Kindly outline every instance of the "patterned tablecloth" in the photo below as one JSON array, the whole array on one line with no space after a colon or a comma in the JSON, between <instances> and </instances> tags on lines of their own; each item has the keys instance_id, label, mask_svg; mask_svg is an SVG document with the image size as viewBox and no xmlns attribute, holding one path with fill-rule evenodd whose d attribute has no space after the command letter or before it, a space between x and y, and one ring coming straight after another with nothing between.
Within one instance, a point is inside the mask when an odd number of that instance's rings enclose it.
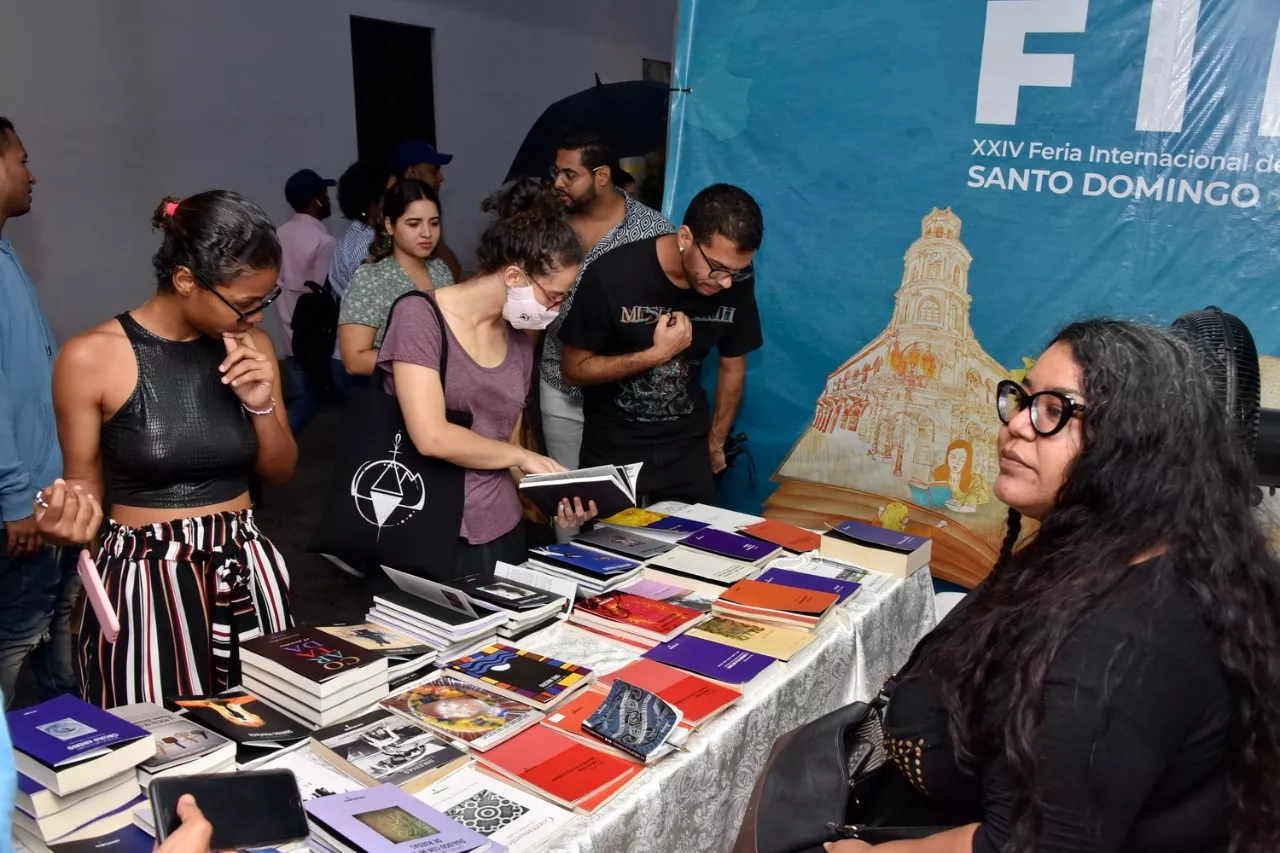
<instances>
[{"instance_id":1,"label":"patterned tablecloth","mask_svg":"<svg viewBox=\"0 0 1280 853\"><path fill-rule=\"evenodd\" d=\"M586 853L697 851L729 851L736 837L749 796L775 737L846 704L871 698L890 675L905 663L914 643L934 626L935 614L931 576L926 568L905 581L873 573L864 578L861 592L831 616L819 630L816 640L784 666L776 668L751 686L738 704L690 738L687 754L678 753L661 760L618 798L590 817L580 819L547 850ZM608 672L627 664L638 655L627 648L562 624L526 638L520 645L538 652Z\"/></svg>"}]
</instances>

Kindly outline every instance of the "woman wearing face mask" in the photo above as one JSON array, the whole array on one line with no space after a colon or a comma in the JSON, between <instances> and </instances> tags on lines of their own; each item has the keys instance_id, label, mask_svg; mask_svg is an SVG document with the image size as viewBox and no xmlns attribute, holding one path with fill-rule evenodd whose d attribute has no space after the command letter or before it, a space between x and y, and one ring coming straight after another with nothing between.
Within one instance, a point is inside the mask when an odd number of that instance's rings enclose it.
<instances>
[{"instance_id":1,"label":"woman wearing face mask","mask_svg":"<svg viewBox=\"0 0 1280 853\"><path fill-rule=\"evenodd\" d=\"M963 827L882 847L903 853L1029 851L1041 853L1195 853L1280 850L1280 572L1252 503L1257 493L1248 451L1191 348L1169 331L1112 320L1073 323L1058 335L1021 384L1003 381L998 389L999 469L993 492L1011 508L1009 536L991 576L924 639L891 689L884 730L892 764L879 771L877 791L862 799L860 824ZM1013 550L1022 515L1039 521L1038 529L1019 550ZM867 849L862 841L830 845L838 853Z\"/></svg>"},{"instance_id":2,"label":"woman wearing face mask","mask_svg":"<svg viewBox=\"0 0 1280 853\"><path fill-rule=\"evenodd\" d=\"M338 330L339 349L346 372L351 375L373 375L391 307L399 296L414 289L429 291L455 284L447 264L432 255L440 242L441 226L439 203L435 190L421 180L405 179L391 186L384 195L382 205L382 229L372 243L368 260L355 271L342 302Z\"/></svg>"},{"instance_id":3,"label":"woman wearing face mask","mask_svg":"<svg viewBox=\"0 0 1280 853\"><path fill-rule=\"evenodd\" d=\"M80 496L93 496L106 507L110 517L96 560L108 598L121 624L117 638L107 640L92 609L87 607L79 634L84 699L102 707L164 700L174 695L214 693L239 684L239 642L289 627L288 575L279 551L258 531L251 508L248 483L254 473L268 483L282 482L292 474L298 453L281 402L279 371L271 341L258 327L266 307L277 298L281 249L273 225L259 207L231 191L213 191L162 203L152 222L165 236L154 258L157 292L148 302L68 341L56 363L52 385L66 480L42 493L41 533L59 544L85 544L89 534L72 535L65 527L69 506Z\"/></svg>"},{"instance_id":4,"label":"woman wearing face mask","mask_svg":"<svg viewBox=\"0 0 1280 853\"><path fill-rule=\"evenodd\" d=\"M496 561L522 562L525 554L520 501L511 468L529 474L563 471L553 460L520 447L515 441L531 381L534 348L525 330L546 329L574 282L582 255L581 244L551 190L531 180L522 180L489 198L482 208L496 216L481 237L477 251L479 276L429 296L442 311L450 356L446 387L442 389L439 369L442 344L440 322L432 306L424 299L407 299L396 308L378 355L378 367L392 375L387 389L398 398L411 439L422 454L450 461L467 469L457 574L492 573ZM595 515L595 507L562 505L556 521L563 527L579 525ZM447 422L446 409L471 412L474 424L469 430Z\"/></svg>"}]
</instances>

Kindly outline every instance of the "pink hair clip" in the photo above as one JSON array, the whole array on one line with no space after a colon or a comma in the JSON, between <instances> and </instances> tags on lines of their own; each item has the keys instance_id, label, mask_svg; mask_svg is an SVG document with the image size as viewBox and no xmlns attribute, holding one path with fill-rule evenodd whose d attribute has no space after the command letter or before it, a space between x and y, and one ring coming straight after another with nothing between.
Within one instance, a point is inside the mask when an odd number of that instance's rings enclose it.
<instances>
[{"instance_id":1,"label":"pink hair clip","mask_svg":"<svg viewBox=\"0 0 1280 853\"><path fill-rule=\"evenodd\" d=\"M170 202L166 204L165 212L167 217L173 217L178 207L178 202Z\"/></svg>"}]
</instances>

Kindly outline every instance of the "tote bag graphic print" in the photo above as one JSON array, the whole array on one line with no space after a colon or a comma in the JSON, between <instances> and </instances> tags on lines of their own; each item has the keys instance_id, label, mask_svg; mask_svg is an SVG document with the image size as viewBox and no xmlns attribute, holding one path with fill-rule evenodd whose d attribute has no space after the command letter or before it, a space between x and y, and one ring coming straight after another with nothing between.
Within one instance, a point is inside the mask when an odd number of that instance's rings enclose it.
<instances>
[{"instance_id":1,"label":"tote bag graphic print","mask_svg":"<svg viewBox=\"0 0 1280 853\"><path fill-rule=\"evenodd\" d=\"M426 492L423 478L397 459L401 455L402 432L396 432L389 457L369 461L357 469L351 481L350 493L358 513L365 521L378 528L379 534L383 528L403 524L424 508Z\"/></svg>"}]
</instances>

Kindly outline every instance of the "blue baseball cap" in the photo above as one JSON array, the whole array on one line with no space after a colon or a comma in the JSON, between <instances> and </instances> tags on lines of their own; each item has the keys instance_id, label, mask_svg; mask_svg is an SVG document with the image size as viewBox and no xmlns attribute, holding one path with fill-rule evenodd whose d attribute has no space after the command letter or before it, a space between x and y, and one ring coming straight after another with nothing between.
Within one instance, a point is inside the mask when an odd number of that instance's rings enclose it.
<instances>
[{"instance_id":1,"label":"blue baseball cap","mask_svg":"<svg viewBox=\"0 0 1280 853\"><path fill-rule=\"evenodd\" d=\"M296 209L301 206L305 205L327 188L335 186L337 182L332 179L323 179L315 171L308 169L303 169L290 176L285 185L285 196L290 205Z\"/></svg>"},{"instance_id":2,"label":"blue baseball cap","mask_svg":"<svg viewBox=\"0 0 1280 853\"><path fill-rule=\"evenodd\" d=\"M419 138L401 143L396 150L394 157L394 164L396 169L401 172L413 166L424 163L429 165L444 166L451 162L453 155L440 153L429 143Z\"/></svg>"}]
</instances>

